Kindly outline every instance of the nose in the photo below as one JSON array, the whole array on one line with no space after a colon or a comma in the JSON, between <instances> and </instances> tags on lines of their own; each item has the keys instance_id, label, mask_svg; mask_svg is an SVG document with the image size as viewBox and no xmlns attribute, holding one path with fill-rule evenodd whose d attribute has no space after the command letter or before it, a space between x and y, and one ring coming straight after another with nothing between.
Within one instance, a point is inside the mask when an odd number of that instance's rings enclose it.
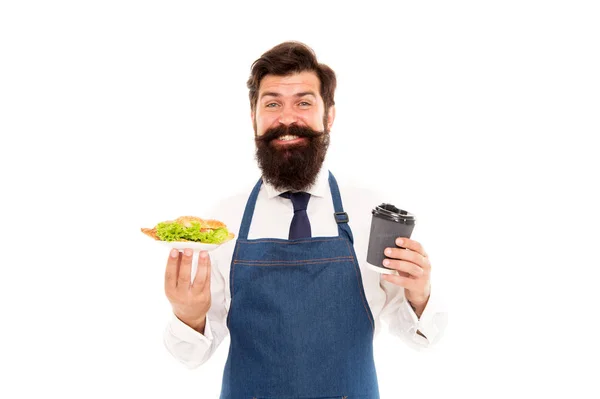
<instances>
[{"instance_id":1,"label":"nose","mask_svg":"<svg viewBox=\"0 0 600 399\"><path fill-rule=\"evenodd\" d=\"M289 125L297 122L297 115L295 111L292 106L288 105L284 105L281 110L281 112L279 116L279 123L285 125Z\"/></svg>"}]
</instances>

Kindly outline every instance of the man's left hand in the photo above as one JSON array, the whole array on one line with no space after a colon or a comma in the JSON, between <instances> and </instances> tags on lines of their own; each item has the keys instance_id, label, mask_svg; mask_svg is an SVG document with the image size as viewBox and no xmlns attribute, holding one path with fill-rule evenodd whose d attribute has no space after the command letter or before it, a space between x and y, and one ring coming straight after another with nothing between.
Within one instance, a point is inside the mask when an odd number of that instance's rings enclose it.
<instances>
[{"instance_id":1,"label":"man's left hand","mask_svg":"<svg viewBox=\"0 0 600 399\"><path fill-rule=\"evenodd\" d=\"M400 237L396 239L396 245L403 248L386 248L384 253L387 258L383 261L383 265L388 268L397 270L399 275L393 275L383 274L382 278L405 289L405 296L412 306L419 317L423 311L429 299L430 293L430 280L431 264L423 247L419 242L406 238Z\"/></svg>"}]
</instances>

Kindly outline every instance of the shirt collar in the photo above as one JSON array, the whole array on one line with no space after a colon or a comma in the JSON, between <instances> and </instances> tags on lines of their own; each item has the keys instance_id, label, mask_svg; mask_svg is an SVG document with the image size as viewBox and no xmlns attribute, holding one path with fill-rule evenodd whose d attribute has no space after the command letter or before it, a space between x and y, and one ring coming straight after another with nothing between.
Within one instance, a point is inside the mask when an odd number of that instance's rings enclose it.
<instances>
[{"instance_id":1,"label":"shirt collar","mask_svg":"<svg viewBox=\"0 0 600 399\"><path fill-rule=\"evenodd\" d=\"M323 164L315 180L315 183L305 191L313 196L322 197L326 195L329 188L329 171L327 167ZM263 178L263 184L266 190L267 195L269 199L274 198L278 196L282 193L289 190L279 190L274 187Z\"/></svg>"}]
</instances>

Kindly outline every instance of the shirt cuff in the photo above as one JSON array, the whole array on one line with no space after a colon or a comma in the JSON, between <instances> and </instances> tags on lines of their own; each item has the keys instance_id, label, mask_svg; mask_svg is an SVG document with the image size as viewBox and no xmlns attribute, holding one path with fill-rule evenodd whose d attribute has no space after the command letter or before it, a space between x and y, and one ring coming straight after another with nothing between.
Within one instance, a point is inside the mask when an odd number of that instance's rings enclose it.
<instances>
[{"instance_id":1,"label":"shirt cuff","mask_svg":"<svg viewBox=\"0 0 600 399\"><path fill-rule=\"evenodd\" d=\"M413 322L416 328L413 334L417 334L417 330L421 332L426 337L429 344L435 343L441 331L442 326L439 325L438 315L439 307L437 295L434 294L434 290L431 291L428 301L419 319L407 299L404 302L404 307L403 312L408 315Z\"/></svg>"},{"instance_id":2,"label":"shirt cuff","mask_svg":"<svg viewBox=\"0 0 600 399\"><path fill-rule=\"evenodd\" d=\"M214 338L211 329L210 322L207 316L205 325L204 334L202 334L184 323L178 318L173 314L170 326L171 333L176 337L185 342L200 342L208 346L212 344Z\"/></svg>"}]
</instances>

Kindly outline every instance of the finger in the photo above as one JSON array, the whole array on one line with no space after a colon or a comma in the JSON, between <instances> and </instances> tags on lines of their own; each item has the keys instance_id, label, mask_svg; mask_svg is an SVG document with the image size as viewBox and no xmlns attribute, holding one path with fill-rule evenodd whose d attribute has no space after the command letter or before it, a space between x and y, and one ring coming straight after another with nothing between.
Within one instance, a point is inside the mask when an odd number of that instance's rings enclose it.
<instances>
[{"instance_id":1,"label":"finger","mask_svg":"<svg viewBox=\"0 0 600 399\"><path fill-rule=\"evenodd\" d=\"M396 271L400 276L405 277L410 277L410 274L399 270L396 270Z\"/></svg>"},{"instance_id":2,"label":"finger","mask_svg":"<svg viewBox=\"0 0 600 399\"><path fill-rule=\"evenodd\" d=\"M425 251L423 246L418 242L404 237L398 237L396 240L396 245L400 247L408 249L416 252L424 257L428 257Z\"/></svg>"},{"instance_id":3,"label":"finger","mask_svg":"<svg viewBox=\"0 0 600 399\"><path fill-rule=\"evenodd\" d=\"M202 292L203 290L210 289L211 267L211 262L210 257L207 251L201 251L198 258L198 266L195 278L192 286L192 290L196 293Z\"/></svg>"},{"instance_id":4,"label":"finger","mask_svg":"<svg viewBox=\"0 0 600 399\"><path fill-rule=\"evenodd\" d=\"M423 269L427 269L429 265L428 259L424 257L420 254L411 250L404 249L398 248L386 248L384 252L385 256L392 259L396 259L403 260L414 263Z\"/></svg>"},{"instance_id":5,"label":"finger","mask_svg":"<svg viewBox=\"0 0 600 399\"><path fill-rule=\"evenodd\" d=\"M177 281L177 288L189 289L191 277L191 269L193 253L193 250L189 248L185 248L183 252L182 258Z\"/></svg>"},{"instance_id":6,"label":"finger","mask_svg":"<svg viewBox=\"0 0 600 399\"><path fill-rule=\"evenodd\" d=\"M178 272L178 268L180 257L180 252L176 249L172 249L170 252L167 263L165 274L165 290L169 291L176 288L177 282Z\"/></svg>"},{"instance_id":7,"label":"finger","mask_svg":"<svg viewBox=\"0 0 600 399\"><path fill-rule=\"evenodd\" d=\"M384 259L383 264L386 267L403 272L408 274L414 278L418 278L422 277L425 273L423 269L414 263L410 262L393 259Z\"/></svg>"},{"instance_id":8,"label":"finger","mask_svg":"<svg viewBox=\"0 0 600 399\"><path fill-rule=\"evenodd\" d=\"M414 288L415 281L409 277L405 277L393 275L384 274L383 277L385 280L402 287L408 290L410 290Z\"/></svg>"}]
</instances>

